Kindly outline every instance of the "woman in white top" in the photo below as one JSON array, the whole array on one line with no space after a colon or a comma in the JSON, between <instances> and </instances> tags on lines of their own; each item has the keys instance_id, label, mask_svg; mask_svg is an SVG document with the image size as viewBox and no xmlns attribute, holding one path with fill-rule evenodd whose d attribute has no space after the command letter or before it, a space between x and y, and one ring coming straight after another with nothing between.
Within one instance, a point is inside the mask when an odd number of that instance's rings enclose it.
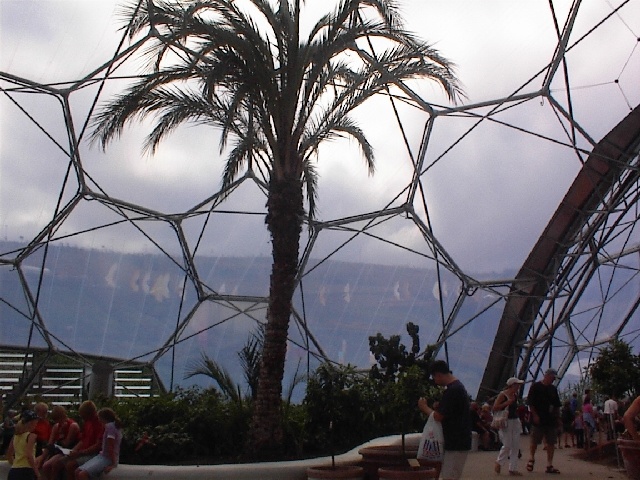
<instances>
[{"instance_id":1,"label":"woman in white top","mask_svg":"<svg viewBox=\"0 0 640 480\"><path fill-rule=\"evenodd\" d=\"M517 411L517 405L518 393L521 386L524 382L516 377L512 377L507 380L505 389L498 394L494 403L493 408L494 412L501 411L506 409L508 412L506 427L499 430L500 439L502 443L495 465L495 472L499 474L503 465L509 460L509 474L513 476L521 476L522 474L517 470L518 458L518 454L520 446L521 423Z\"/></svg>"}]
</instances>

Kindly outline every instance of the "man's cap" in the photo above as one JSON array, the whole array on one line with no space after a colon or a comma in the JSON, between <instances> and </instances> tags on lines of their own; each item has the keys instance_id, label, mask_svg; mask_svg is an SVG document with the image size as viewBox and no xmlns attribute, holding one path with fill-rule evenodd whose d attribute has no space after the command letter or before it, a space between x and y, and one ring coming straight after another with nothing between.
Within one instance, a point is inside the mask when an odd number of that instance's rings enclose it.
<instances>
[{"instance_id":1,"label":"man's cap","mask_svg":"<svg viewBox=\"0 0 640 480\"><path fill-rule=\"evenodd\" d=\"M551 375L555 377L557 377L557 371L555 369L551 368L550 368L545 371L545 375Z\"/></svg>"},{"instance_id":2,"label":"man's cap","mask_svg":"<svg viewBox=\"0 0 640 480\"><path fill-rule=\"evenodd\" d=\"M511 377L506 381L506 385L509 386L511 386L515 384L524 384L524 381L516 377Z\"/></svg>"}]
</instances>

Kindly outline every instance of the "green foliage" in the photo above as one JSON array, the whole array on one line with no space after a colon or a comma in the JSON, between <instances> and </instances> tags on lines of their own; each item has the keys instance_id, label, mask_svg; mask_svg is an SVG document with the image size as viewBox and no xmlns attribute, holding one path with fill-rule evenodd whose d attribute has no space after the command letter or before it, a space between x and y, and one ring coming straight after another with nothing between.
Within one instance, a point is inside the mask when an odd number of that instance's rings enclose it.
<instances>
[{"instance_id":1,"label":"green foliage","mask_svg":"<svg viewBox=\"0 0 640 480\"><path fill-rule=\"evenodd\" d=\"M285 407L283 413L283 428L284 440L283 444L286 457L301 458L305 453L304 449L307 435L306 431L307 417L306 408L302 405L289 403L285 402Z\"/></svg>"},{"instance_id":2,"label":"green foliage","mask_svg":"<svg viewBox=\"0 0 640 480\"><path fill-rule=\"evenodd\" d=\"M311 451L333 452L344 451L372 438L385 435L421 431L424 421L417 408L417 401L421 396L436 397L439 390L430 382L428 372L433 349L429 347L423 356L418 355L420 348L417 326L409 322L407 330L412 339L412 347L410 351L401 343L398 335L387 339L380 334L369 338L371 350L378 363L368 372L357 372L353 366L338 366L325 363L318 368L308 383L304 402L308 418L307 429L308 441L307 446Z\"/></svg>"},{"instance_id":3,"label":"green foliage","mask_svg":"<svg viewBox=\"0 0 640 480\"><path fill-rule=\"evenodd\" d=\"M246 443L251 415L251 403L237 401L224 395L215 388L205 389L194 387L154 397L122 400L106 400L99 402L98 407L108 406L114 409L123 422L124 430L121 457L122 463L143 464L218 463L223 462L232 463L238 461ZM283 401L285 444L285 457L300 458L303 454L307 410L301 405L295 405L288 401Z\"/></svg>"},{"instance_id":4,"label":"green foliage","mask_svg":"<svg viewBox=\"0 0 640 480\"><path fill-rule=\"evenodd\" d=\"M292 401L292 399L295 388L307 380L307 375L300 372L300 362L299 362L294 375L287 387L282 405L283 415L283 431L284 439L283 446L285 452L294 452L299 458L303 453L305 438L306 410L302 405L295 405Z\"/></svg>"},{"instance_id":5,"label":"green foliage","mask_svg":"<svg viewBox=\"0 0 640 480\"><path fill-rule=\"evenodd\" d=\"M185 380L194 376L201 375L207 376L215 381L221 393L228 399L241 404L243 400L240 385L236 384L231 376L225 368L217 362L209 357L205 353L201 353L201 357L197 360L188 365Z\"/></svg>"},{"instance_id":6,"label":"green foliage","mask_svg":"<svg viewBox=\"0 0 640 480\"><path fill-rule=\"evenodd\" d=\"M351 365L343 366L326 363L319 366L309 380L297 372L282 402L285 458L300 458L306 455L336 453L347 450L375 437L421 430L424 422L417 408L417 401L420 396L436 397L438 391L427 375L432 350L428 347L425 354L419 355L418 327L408 323L407 330L412 340L411 350L407 349L396 335L388 339L379 334L369 339L378 363L369 371L358 371ZM123 463L146 464L213 463L238 461L247 441L252 410L252 396L240 397L238 386L220 366L203 356L200 372L217 379L217 388L204 389L195 387L153 397L121 400L109 399L96 400L98 407L110 406L123 421L124 429L121 459ZM293 389L303 380L307 380L306 396L300 406L291 401ZM257 353L255 336L247 343L247 349ZM249 352L247 366L255 365L253 353ZM77 412L70 408L69 415L78 419Z\"/></svg>"},{"instance_id":7,"label":"green foliage","mask_svg":"<svg viewBox=\"0 0 640 480\"><path fill-rule=\"evenodd\" d=\"M171 464L215 459L229 461L233 461L241 450L249 425L250 412L249 408L237 402L225 399L214 389L192 388L150 398L140 398L117 402L111 405L123 421L125 429L121 454L123 463L150 464Z\"/></svg>"},{"instance_id":8,"label":"green foliage","mask_svg":"<svg viewBox=\"0 0 640 480\"><path fill-rule=\"evenodd\" d=\"M223 366L203 353L197 361L190 364L186 376L204 375L213 379L217 387L208 389L193 388L185 389L151 398L142 398L120 401L102 399L99 405L112 407L123 420L125 431L121 455L124 463L148 464L153 463L166 464L204 462L237 461L246 444L257 383L263 338L263 328L258 328L249 338L238 354L249 389L246 395L242 394L241 388ZM305 437L306 412L303 406L293 404L291 400L294 390L305 378L298 370L289 386L282 404L284 439L284 455L292 457L302 457Z\"/></svg>"},{"instance_id":9,"label":"green foliage","mask_svg":"<svg viewBox=\"0 0 640 480\"><path fill-rule=\"evenodd\" d=\"M636 395L640 390L640 355L633 355L630 345L620 340L613 340L609 345L603 348L597 358L588 368L588 372L591 378L593 388L598 392L607 395L615 395L620 398L627 394Z\"/></svg>"},{"instance_id":10,"label":"green foliage","mask_svg":"<svg viewBox=\"0 0 640 480\"><path fill-rule=\"evenodd\" d=\"M375 336L369 337L369 342L370 350L379 365L372 365L370 373L372 377L380 380L393 382L397 380L397 375L409 367L415 365L422 369L428 377L430 361L433 348L429 346L424 355L420 357L419 327L411 322L406 325L407 332L412 340L412 346L409 353L405 345L401 344L399 335L392 335L388 339L384 337L379 333Z\"/></svg>"},{"instance_id":11,"label":"green foliage","mask_svg":"<svg viewBox=\"0 0 640 480\"><path fill-rule=\"evenodd\" d=\"M264 343L265 325L260 323L256 330L250 336L241 350L238 355L245 379L249 388L251 399L256 400L260 368L261 354Z\"/></svg>"},{"instance_id":12,"label":"green foliage","mask_svg":"<svg viewBox=\"0 0 640 480\"><path fill-rule=\"evenodd\" d=\"M308 380L306 394L304 401L308 418L306 429L310 441L309 445L312 449L325 451L333 448L340 450L352 445L353 441L364 433L361 428L365 405L363 391L362 380L363 376L358 374L352 366L333 365L328 363L324 363L318 367L313 376Z\"/></svg>"},{"instance_id":13,"label":"green foliage","mask_svg":"<svg viewBox=\"0 0 640 480\"><path fill-rule=\"evenodd\" d=\"M228 399L240 404L246 401L252 401L256 399L262 351L264 344L264 336L265 328L264 324L259 324L255 331L251 333L242 349L237 354L248 389L248 396L243 396L241 392L241 386L235 381L224 367L205 353L201 353L201 357L188 366L185 378L201 375L207 376L215 381L220 392Z\"/></svg>"}]
</instances>

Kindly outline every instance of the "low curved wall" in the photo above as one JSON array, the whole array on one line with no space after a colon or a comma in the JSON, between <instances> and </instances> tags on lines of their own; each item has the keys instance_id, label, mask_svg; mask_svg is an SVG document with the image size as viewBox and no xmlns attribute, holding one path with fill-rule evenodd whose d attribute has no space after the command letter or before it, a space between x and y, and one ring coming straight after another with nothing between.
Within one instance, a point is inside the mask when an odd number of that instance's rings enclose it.
<instances>
[{"instance_id":1,"label":"low curved wall","mask_svg":"<svg viewBox=\"0 0 640 480\"><path fill-rule=\"evenodd\" d=\"M131 465L121 464L104 478L110 480L158 479L177 480L209 480L214 479L237 480L306 480L306 468L313 466L323 466L331 464L331 457L321 457L307 460L278 462L242 464L178 466L150 465ZM344 454L336 456L336 463L343 465L360 463L361 455L357 453L361 447L377 445L399 445L402 437L397 436L382 437L363 444ZM6 461L1 461L0 466L0 478L6 478L10 467ZM408 434L405 440L408 445L419 443L420 434Z\"/></svg>"}]
</instances>

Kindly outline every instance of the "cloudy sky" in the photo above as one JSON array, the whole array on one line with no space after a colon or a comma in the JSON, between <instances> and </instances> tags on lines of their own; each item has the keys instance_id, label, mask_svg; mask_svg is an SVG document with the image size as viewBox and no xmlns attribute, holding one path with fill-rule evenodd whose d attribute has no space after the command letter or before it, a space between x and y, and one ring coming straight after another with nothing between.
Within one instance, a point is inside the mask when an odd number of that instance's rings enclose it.
<instances>
[{"instance_id":1,"label":"cloudy sky","mask_svg":"<svg viewBox=\"0 0 640 480\"><path fill-rule=\"evenodd\" d=\"M462 268L481 273L519 267L578 170L580 158L568 147L544 139L568 143L565 128L547 102L539 97L502 112L494 118L516 128L485 121L457 144L457 140L490 108L480 108L437 118L425 161L430 168L422 178L435 235ZM546 1L403 1L407 27L427 39L458 66L457 71L467 94L463 107L540 89L544 75L535 76L551 61L557 41L552 14ZM120 40L117 2L104 0L1 0L0 71L38 83L51 84L82 79L110 59ZM203 199L218 187L221 169L215 133L203 127L186 127L162 145L155 157L140 154L140 144L148 125L133 128L103 153L83 142L80 153L93 180L112 196L165 212L183 211ZM51 95L12 93L2 97L0 212L3 238L31 237L49 220L65 174L65 135L59 101ZM639 101L640 53L636 42L640 31L640 1L591 0L582 4L569 44L575 42L622 3L627 3L567 55L573 112L578 123L597 141ZM336 143L324 148L318 166L321 175L319 220L329 220L380 209L393 200L409 182L412 166L387 101L379 100L357 112L377 151L377 174L369 178L354 145ZM254 232L261 220L237 220L231 234L214 242L222 248L233 244L237 254L268 253L267 235ZM406 109L402 122L415 156L418 150L427 115ZM77 130L81 128L97 91L95 85L72 93L71 102ZM399 237L407 246L421 250L419 233L412 227L393 225L383 234ZM425 100L439 104L445 102L437 86L424 81L416 90ZM89 206L84 215L75 215L65 227L70 231L90 227L95 214ZM364 242L353 247L360 260L373 261L378 257L375 246ZM561 74L552 84L553 96L567 109L567 94ZM242 197L255 199L232 207L253 212L263 209L263 198L247 194ZM81 243L116 248L117 238L85 236ZM328 1L309 0L304 4L310 19L325 11ZM570 2L556 2L556 17L561 26L565 24ZM106 84L100 102L124 86L116 81ZM59 147L16 107L17 103L36 120L45 132L60 143ZM144 247L133 241L126 248L138 250ZM247 242L247 231L253 231L254 242ZM376 115L388 121L368 121ZM412 262L399 257L392 261Z\"/></svg>"}]
</instances>

